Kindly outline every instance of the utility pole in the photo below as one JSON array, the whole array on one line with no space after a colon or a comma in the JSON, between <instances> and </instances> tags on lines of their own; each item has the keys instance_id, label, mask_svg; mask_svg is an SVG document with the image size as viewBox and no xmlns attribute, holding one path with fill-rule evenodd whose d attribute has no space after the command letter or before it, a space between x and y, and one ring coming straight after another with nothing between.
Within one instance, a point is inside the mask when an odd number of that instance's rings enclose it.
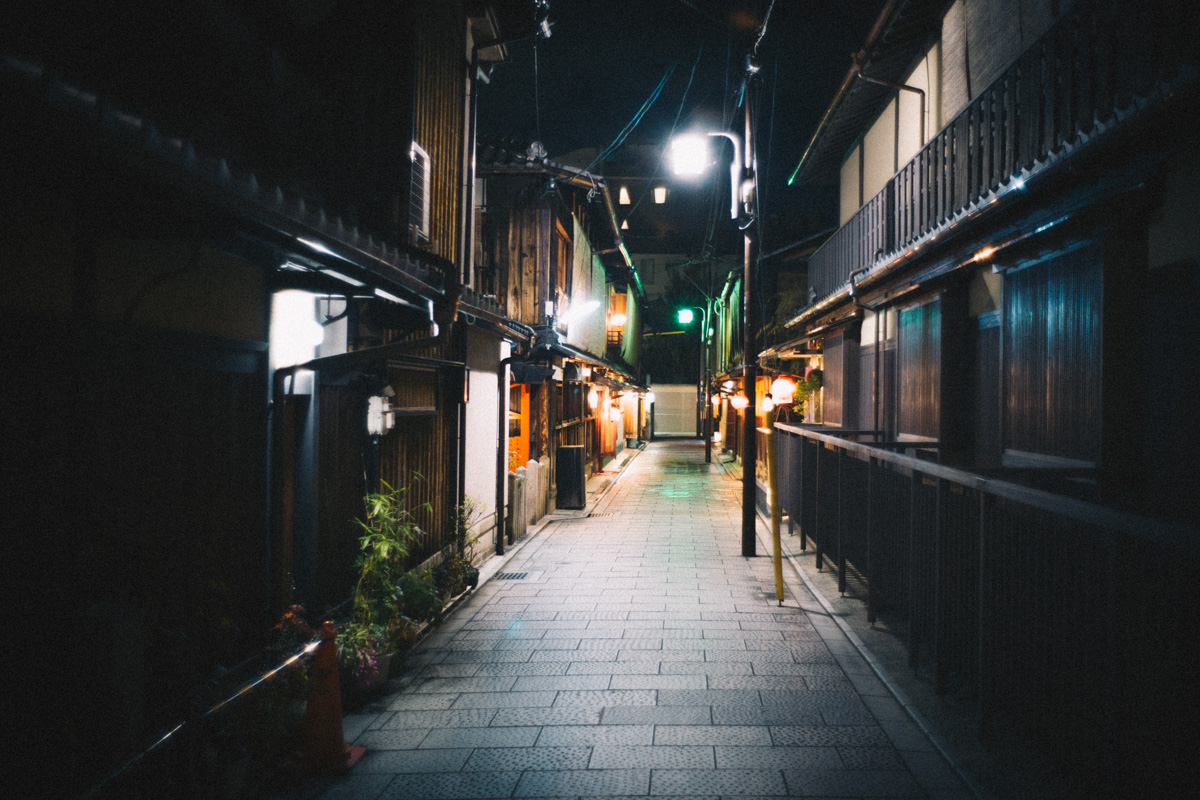
<instances>
[{"instance_id":1,"label":"utility pole","mask_svg":"<svg viewBox=\"0 0 1200 800\"><path fill-rule=\"evenodd\" d=\"M755 286L755 272L759 245L755 229L757 206L755 143L753 139L753 122L751 82L758 69L751 55L747 57L743 94L744 116L744 138L741 189L744 270L743 283L743 391L749 402L743 416L743 436L742 557L756 556L756 497L757 427L756 421L757 339L758 319Z\"/></svg>"}]
</instances>

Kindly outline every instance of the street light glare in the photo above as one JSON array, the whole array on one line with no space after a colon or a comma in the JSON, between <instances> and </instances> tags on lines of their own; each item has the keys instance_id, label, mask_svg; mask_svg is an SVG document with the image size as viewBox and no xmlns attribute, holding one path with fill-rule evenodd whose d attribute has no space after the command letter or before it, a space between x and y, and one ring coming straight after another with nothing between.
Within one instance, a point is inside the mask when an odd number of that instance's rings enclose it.
<instances>
[{"instance_id":1,"label":"street light glare","mask_svg":"<svg viewBox=\"0 0 1200 800\"><path fill-rule=\"evenodd\" d=\"M709 139L706 135L692 134L677 136L671 141L669 151L671 167L673 173L680 176L697 176L703 174L712 162L709 147Z\"/></svg>"},{"instance_id":2,"label":"street light glare","mask_svg":"<svg viewBox=\"0 0 1200 800\"><path fill-rule=\"evenodd\" d=\"M678 322L681 324L690 324L694 318L694 314L692 310L688 308L678 310Z\"/></svg>"}]
</instances>

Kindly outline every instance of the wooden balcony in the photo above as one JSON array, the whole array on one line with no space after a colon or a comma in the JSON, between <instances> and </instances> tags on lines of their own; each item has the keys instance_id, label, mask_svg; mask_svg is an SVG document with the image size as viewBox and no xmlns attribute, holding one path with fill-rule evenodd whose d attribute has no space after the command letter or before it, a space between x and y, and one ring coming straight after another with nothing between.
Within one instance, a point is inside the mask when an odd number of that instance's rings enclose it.
<instances>
[{"instance_id":1,"label":"wooden balcony","mask_svg":"<svg viewBox=\"0 0 1200 800\"><path fill-rule=\"evenodd\" d=\"M943 234L1008 191L1020 189L1029 178L1053 166L1081 146L1095 140L1197 76L1196 44L1169 15L1164 2L1131 9L1128 4L1082 0L921 149L898 173L813 255L809 263L810 283L818 300L840 291L858 269L883 267L933 236Z\"/></svg>"}]
</instances>

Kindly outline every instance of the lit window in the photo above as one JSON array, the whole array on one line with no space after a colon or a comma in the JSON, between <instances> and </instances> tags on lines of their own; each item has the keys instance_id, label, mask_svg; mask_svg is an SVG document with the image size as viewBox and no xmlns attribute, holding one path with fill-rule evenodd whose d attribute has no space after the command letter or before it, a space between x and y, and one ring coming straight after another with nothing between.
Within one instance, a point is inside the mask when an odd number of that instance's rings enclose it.
<instances>
[{"instance_id":1,"label":"lit window","mask_svg":"<svg viewBox=\"0 0 1200 800\"><path fill-rule=\"evenodd\" d=\"M619 190L619 205L627 205L631 204L630 195L627 186L621 186Z\"/></svg>"},{"instance_id":2,"label":"lit window","mask_svg":"<svg viewBox=\"0 0 1200 800\"><path fill-rule=\"evenodd\" d=\"M664 186L658 186L654 188L654 202L657 204L662 204L666 202L667 194L667 188Z\"/></svg>"},{"instance_id":3,"label":"lit window","mask_svg":"<svg viewBox=\"0 0 1200 800\"><path fill-rule=\"evenodd\" d=\"M627 219L622 221L621 226L620 225L621 230L626 230L630 229L628 224Z\"/></svg>"},{"instance_id":4,"label":"lit window","mask_svg":"<svg viewBox=\"0 0 1200 800\"><path fill-rule=\"evenodd\" d=\"M431 183L431 168L429 154L414 141L409 152L412 162L412 175L410 185L409 226L415 241L426 242L430 239Z\"/></svg>"}]
</instances>

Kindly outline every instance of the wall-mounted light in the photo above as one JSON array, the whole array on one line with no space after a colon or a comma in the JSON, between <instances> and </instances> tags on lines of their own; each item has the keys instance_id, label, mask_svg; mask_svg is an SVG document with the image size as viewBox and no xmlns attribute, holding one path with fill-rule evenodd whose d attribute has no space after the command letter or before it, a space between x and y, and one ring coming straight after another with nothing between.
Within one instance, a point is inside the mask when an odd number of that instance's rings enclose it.
<instances>
[{"instance_id":1,"label":"wall-mounted light","mask_svg":"<svg viewBox=\"0 0 1200 800\"><path fill-rule=\"evenodd\" d=\"M316 349L324 340L324 330L317 320L317 308L315 296L308 292L297 290L287 290L274 293L272 300L270 339L270 360L273 368L277 369L310 361L315 357Z\"/></svg>"},{"instance_id":2,"label":"wall-mounted light","mask_svg":"<svg viewBox=\"0 0 1200 800\"><path fill-rule=\"evenodd\" d=\"M588 380L592 375L592 367L584 365L581 368L580 372L582 380Z\"/></svg>"},{"instance_id":3,"label":"wall-mounted light","mask_svg":"<svg viewBox=\"0 0 1200 800\"><path fill-rule=\"evenodd\" d=\"M713 394L711 398L711 402L714 407L719 406L722 401L722 397L718 394Z\"/></svg>"},{"instance_id":4,"label":"wall-mounted light","mask_svg":"<svg viewBox=\"0 0 1200 800\"><path fill-rule=\"evenodd\" d=\"M732 380L727 380L722 384L722 388L727 392L731 392L734 388L735 384Z\"/></svg>"},{"instance_id":5,"label":"wall-mounted light","mask_svg":"<svg viewBox=\"0 0 1200 800\"><path fill-rule=\"evenodd\" d=\"M589 408L596 409L600 400L600 394L594 389L590 389L588 396L588 400Z\"/></svg>"},{"instance_id":6,"label":"wall-mounted light","mask_svg":"<svg viewBox=\"0 0 1200 800\"><path fill-rule=\"evenodd\" d=\"M625 314L619 312L612 315L610 319L610 325L614 327L621 327L626 324L627 318Z\"/></svg>"},{"instance_id":7,"label":"wall-mounted light","mask_svg":"<svg viewBox=\"0 0 1200 800\"><path fill-rule=\"evenodd\" d=\"M374 436L384 435L394 427L394 412L390 403L390 398L394 393L390 386L384 388L384 394L368 397L368 403L367 424L368 434Z\"/></svg>"}]
</instances>

